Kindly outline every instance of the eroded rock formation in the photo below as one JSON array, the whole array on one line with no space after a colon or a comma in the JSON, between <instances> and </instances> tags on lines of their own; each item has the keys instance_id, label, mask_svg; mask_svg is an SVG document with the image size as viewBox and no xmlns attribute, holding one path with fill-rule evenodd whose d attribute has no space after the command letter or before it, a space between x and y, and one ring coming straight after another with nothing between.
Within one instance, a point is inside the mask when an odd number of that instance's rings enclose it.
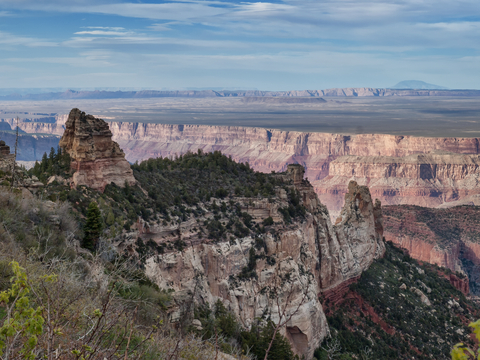
<instances>
[{"instance_id":1,"label":"eroded rock formation","mask_svg":"<svg viewBox=\"0 0 480 360\"><path fill-rule=\"evenodd\" d=\"M161 156L170 156L200 149L207 152L217 150L233 157L236 161L249 162L252 167L261 172L285 171L288 163L302 164L320 199L336 217L342 207L348 183L352 180L371 187L372 194L386 204L417 204L427 206L437 206L478 193L476 185L478 157L469 154L480 154L479 138L427 138L373 134L348 135L317 133L307 133L253 128L189 125L177 125L122 123L111 123L114 138L125 150L127 158L132 161ZM448 177L455 173L456 179L452 182Z\"/></svg>"},{"instance_id":2,"label":"eroded rock formation","mask_svg":"<svg viewBox=\"0 0 480 360\"><path fill-rule=\"evenodd\" d=\"M441 151L435 151L427 154L417 154L400 157L376 156L343 156L336 159L329 164L329 175L323 179L315 183L320 199L326 203L332 211L338 211L342 205L338 195L346 191L347 183L352 180L368 186L373 196L381 200L384 205L409 204L430 207L437 207L444 204L462 199L466 199L470 196L480 194L479 182L480 178L480 156L471 154L458 154Z\"/></svg>"},{"instance_id":3,"label":"eroded rock formation","mask_svg":"<svg viewBox=\"0 0 480 360\"><path fill-rule=\"evenodd\" d=\"M2 140L0 140L0 170L5 171L11 171L13 160L14 155L10 154L10 147Z\"/></svg>"},{"instance_id":4,"label":"eroded rock formation","mask_svg":"<svg viewBox=\"0 0 480 360\"><path fill-rule=\"evenodd\" d=\"M465 293L469 291L476 295L480 294L480 221L480 207L474 206L462 206L445 209L432 209L415 206L401 205L403 206L388 206L383 208L385 224L385 239L394 243L403 248L407 249L410 255L416 259L448 268L455 272L459 272L468 275L469 281L454 275L449 278L452 284Z\"/></svg>"},{"instance_id":5,"label":"eroded rock formation","mask_svg":"<svg viewBox=\"0 0 480 360\"><path fill-rule=\"evenodd\" d=\"M129 164L125 159L124 153L116 142L112 141L112 134L106 122L91 115L87 115L79 110L75 108L70 113L65 125L65 131L60 141L59 145L67 151L72 159L71 168L75 171L73 175L73 182L75 186L80 185L85 185L98 190L103 191L107 184L114 183L122 187L127 183L132 185L136 182Z\"/></svg>"},{"instance_id":6,"label":"eroded rock formation","mask_svg":"<svg viewBox=\"0 0 480 360\"><path fill-rule=\"evenodd\" d=\"M428 138L374 134L344 135L340 134L308 133L270 129L221 126L175 125L110 122L113 138L125 151L127 159L132 162L160 156L171 156L201 149L206 152L218 150L240 162L248 162L256 170L268 173L272 171L285 171L288 164L298 163L304 166L307 178L311 181L320 199L329 209L335 219L343 206L344 198L350 179L369 186L374 197L379 198L383 204L414 204L432 207L445 206L449 204L468 203L480 204L480 192L477 184L480 141L476 138ZM53 131L48 128L42 129L35 123L25 123L25 131ZM59 118L57 126L62 126Z\"/></svg>"},{"instance_id":7,"label":"eroded rock formation","mask_svg":"<svg viewBox=\"0 0 480 360\"><path fill-rule=\"evenodd\" d=\"M255 223L261 223L270 216L275 222L260 240L248 237L217 243L199 237L196 220L186 221L176 225L150 224L142 222L138 224L140 235L145 241L153 241L158 245L176 239L184 242L187 246L182 251L172 250L146 258L146 273L162 288L173 288L176 299L213 303L220 298L234 313L247 328L255 318L270 315L277 323L282 312L293 316L281 331L289 339L297 353L311 359L314 351L328 332L328 326L319 297L323 292L331 291L348 281L352 281L368 268L374 259L382 256L384 252L382 215L379 202L373 203L367 188L352 182L345 200L346 204L336 225L332 225L327 208L320 202L311 184L301 178L304 170L300 165L290 167L285 177L291 183L286 187L298 191L300 202L306 209L305 217L296 218L289 224L285 222L280 210L288 206L288 197L284 187L275 188L276 196L270 199L235 198L242 211L251 214ZM255 251L257 258L255 268L257 278L250 276L241 276L242 270L249 265L251 248ZM173 319L181 315L182 308L172 315ZM206 213L205 218L213 217L213 213Z\"/></svg>"}]
</instances>

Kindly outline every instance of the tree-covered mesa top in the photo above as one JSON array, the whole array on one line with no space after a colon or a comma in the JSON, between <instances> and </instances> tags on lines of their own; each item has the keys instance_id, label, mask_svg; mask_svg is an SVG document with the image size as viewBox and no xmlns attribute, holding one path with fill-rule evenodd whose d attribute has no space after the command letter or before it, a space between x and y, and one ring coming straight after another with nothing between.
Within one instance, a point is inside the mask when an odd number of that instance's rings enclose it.
<instances>
[{"instance_id":1,"label":"tree-covered mesa top","mask_svg":"<svg viewBox=\"0 0 480 360\"><path fill-rule=\"evenodd\" d=\"M71 187L66 184L55 181L46 187L47 195L51 200L68 200L79 213L86 217L88 207L92 201L97 202L101 212L104 229L109 230L111 236L120 233L122 228L129 229L140 218L146 221L167 224L185 221L191 217L198 218L212 211L215 217L203 224L203 236L216 240L227 239L227 233L240 237L259 231L261 227L253 223L250 215L242 211L236 199L272 199L276 197L275 187L285 188L288 199L288 207L279 209L287 224L295 218L304 216L305 211L291 180L279 174L267 174L254 171L248 164L238 163L217 151L209 154L199 151L172 158L163 158L151 159L131 165L137 184L132 186L127 183L120 187L113 183L106 186L103 194L84 186ZM52 149L49 155L45 154L41 162L28 172L46 183L52 174L68 178L70 171L68 167L69 155L60 149L56 152ZM272 225L272 218L266 218L264 225Z\"/></svg>"}]
</instances>

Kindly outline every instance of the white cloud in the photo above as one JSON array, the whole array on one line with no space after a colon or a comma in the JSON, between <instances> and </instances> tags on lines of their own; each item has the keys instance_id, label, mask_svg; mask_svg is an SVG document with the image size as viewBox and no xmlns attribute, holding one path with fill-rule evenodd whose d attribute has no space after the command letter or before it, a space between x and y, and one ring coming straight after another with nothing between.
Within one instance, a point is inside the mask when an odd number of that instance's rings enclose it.
<instances>
[{"instance_id":1,"label":"white cloud","mask_svg":"<svg viewBox=\"0 0 480 360\"><path fill-rule=\"evenodd\" d=\"M0 45L11 47L19 46L19 45L31 47L51 47L58 46L58 43L42 39L33 38L29 37L19 36L9 33L0 31Z\"/></svg>"},{"instance_id":2,"label":"white cloud","mask_svg":"<svg viewBox=\"0 0 480 360\"><path fill-rule=\"evenodd\" d=\"M124 36L129 35L134 33L132 32L125 32L115 31L97 30L92 30L88 31L82 31L76 32L73 34L78 35L95 35L114 36Z\"/></svg>"}]
</instances>

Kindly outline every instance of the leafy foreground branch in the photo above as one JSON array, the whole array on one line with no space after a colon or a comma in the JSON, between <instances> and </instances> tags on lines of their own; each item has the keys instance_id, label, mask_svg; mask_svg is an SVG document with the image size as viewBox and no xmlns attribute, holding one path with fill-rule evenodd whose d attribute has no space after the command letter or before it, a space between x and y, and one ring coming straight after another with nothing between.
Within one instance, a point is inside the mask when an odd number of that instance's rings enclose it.
<instances>
[{"instance_id":1,"label":"leafy foreground branch","mask_svg":"<svg viewBox=\"0 0 480 360\"><path fill-rule=\"evenodd\" d=\"M480 347L477 351L477 357L473 351L463 343L457 343L454 347L451 353L452 360L461 360L480 359ZM480 320L478 320L469 324L469 326L473 328L477 341L480 342Z\"/></svg>"}]
</instances>

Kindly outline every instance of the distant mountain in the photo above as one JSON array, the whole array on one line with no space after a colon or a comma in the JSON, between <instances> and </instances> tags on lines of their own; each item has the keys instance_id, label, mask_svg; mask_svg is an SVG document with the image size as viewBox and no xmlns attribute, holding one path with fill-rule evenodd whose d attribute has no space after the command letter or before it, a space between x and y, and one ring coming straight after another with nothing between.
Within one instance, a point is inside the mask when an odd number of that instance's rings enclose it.
<instances>
[{"instance_id":1,"label":"distant mountain","mask_svg":"<svg viewBox=\"0 0 480 360\"><path fill-rule=\"evenodd\" d=\"M407 81L402 81L398 83L394 86L389 88L394 89L422 89L422 90L426 89L431 90L448 89L448 88L441 86L427 83L422 81L414 80L405 80Z\"/></svg>"}]
</instances>

